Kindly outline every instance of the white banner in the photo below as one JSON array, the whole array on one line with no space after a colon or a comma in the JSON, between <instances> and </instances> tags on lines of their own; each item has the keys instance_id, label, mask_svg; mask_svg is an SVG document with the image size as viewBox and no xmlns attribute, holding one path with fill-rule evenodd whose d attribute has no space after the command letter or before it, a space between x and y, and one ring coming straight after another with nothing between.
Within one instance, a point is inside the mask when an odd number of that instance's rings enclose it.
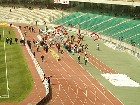
<instances>
[{"instance_id":1,"label":"white banner","mask_svg":"<svg viewBox=\"0 0 140 105\"><path fill-rule=\"evenodd\" d=\"M61 0L54 0L54 3L61 3Z\"/></svg>"},{"instance_id":2,"label":"white banner","mask_svg":"<svg viewBox=\"0 0 140 105\"><path fill-rule=\"evenodd\" d=\"M69 4L69 0L61 0L61 4Z\"/></svg>"}]
</instances>

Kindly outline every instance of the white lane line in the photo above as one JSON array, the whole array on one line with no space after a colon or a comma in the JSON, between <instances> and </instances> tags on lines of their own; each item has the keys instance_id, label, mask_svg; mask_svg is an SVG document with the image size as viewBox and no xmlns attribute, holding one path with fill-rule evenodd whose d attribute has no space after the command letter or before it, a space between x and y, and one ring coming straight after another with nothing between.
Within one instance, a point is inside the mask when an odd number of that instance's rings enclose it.
<instances>
[{"instance_id":1,"label":"white lane line","mask_svg":"<svg viewBox=\"0 0 140 105\"><path fill-rule=\"evenodd\" d=\"M69 66L66 64L63 60L63 64L64 62L66 66L67 65L69 69L70 68L74 74L76 74L74 70ZM77 86L79 88L80 88L77 83L73 80L73 81L76 87ZM89 98L87 99L89 100L93 103ZM81 79L79 77L76 79ZM98 96L97 98L100 100ZM85 85L85 83L82 84ZM84 91L83 93L85 94ZM87 85L86 84L86 86L87 86ZM82 90L82 89L81 88L81 90ZM78 93L78 90L77 91ZM90 91L91 91L91 90L90 89ZM93 93L93 92L92 91L92 93Z\"/></svg>"},{"instance_id":2,"label":"white lane line","mask_svg":"<svg viewBox=\"0 0 140 105\"><path fill-rule=\"evenodd\" d=\"M105 95L104 94L96 85L92 83L90 79L84 74L82 73L80 69L78 70L86 77L89 82L91 82L94 87L96 87L99 92L112 104L115 105L109 98ZM91 77L93 77L95 79L90 73L86 70L80 65L89 75L91 75ZM113 96L117 99L123 104L118 98L117 98L109 91L112 95ZM69 55L71 58L72 59L74 60L71 56ZM98 82L101 84L99 81ZM103 85L102 84L102 86L103 86Z\"/></svg>"},{"instance_id":3,"label":"white lane line","mask_svg":"<svg viewBox=\"0 0 140 105\"><path fill-rule=\"evenodd\" d=\"M62 88L72 103L73 105L76 100L75 98L75 101L72 101L72 98L68 95L66 91L61 84L60 86L59 84L59 91L61 86ZM56 69L60 74L62 77L67 83L68 85L68 82L64 76L62 74L59 69L56 68ZM60 85L60 81L58 79L60 78L56 78ZM75 81L73 79L74 84L77 85ZM77 97L76 93L74 91L74 93L76 96ZM53 65L55 65L54 62ZM58 63L61 65L59 62ZM82 102L81 99L80 101ZM49 58L49 57L48 56L48 58Z\"/></svg>"},{"instance_id":4,"label":"white lane line","mask_svg":"<svg viewBox=\"0 0 140 105\"><path fill-rule=\"evenodd\" d=\"M9 86L8 78L8 74L7 70L8 72L7 65L7 59L6 61L7 58L6 53L5 40L4 42L4 48L5 56L5 60L6 72L6 79L7 85L6 83L7 87L7 98L9 98L9 89L10 91ZM5 34L4 31L4 27L3 29L3 38Z\"/></svg>"},{"instance_id":5,"label":"white lane line","mask_svg":"<svg viewBox=\"0 0 140 105\"><path fill-rule=\"evenodd\" d=\"M101 93L102 94L114 105L115 104L111 102L101 91L102 90L100 90L96 87ZM69 68L75 73L71 68L70 66L69 66L63 61L67 66ZM51 61L51 62L53 65L55 64ZM64 76L60 73L62 76L62 77ZM84 75L86 78L88 77ZM69 56L73 59L70 55ZM60 63L59 64L61 67ZM58 69L57 70L60 72ZM89 79L88 80L91 82ZM93 85L95 86L94 83ZM80 72L81 72L81 71L80 70ZM83 74L83 73L82 72L82 74ZM89 72L89 74L90 74L90 73ZM75 81L74 82L75 84Z\"/></svg>"}]
</instances>

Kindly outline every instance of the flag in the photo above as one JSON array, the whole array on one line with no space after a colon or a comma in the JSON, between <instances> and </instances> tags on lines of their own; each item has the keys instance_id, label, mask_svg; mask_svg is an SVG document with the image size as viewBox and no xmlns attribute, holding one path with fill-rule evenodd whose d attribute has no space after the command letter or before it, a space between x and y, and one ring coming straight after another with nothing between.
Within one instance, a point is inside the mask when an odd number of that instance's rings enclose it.
<instances>
[{"instance_id":1,"label":"flag","mask_svg":"<svg viewBox=\"0 0 140 105\"><path fill-rule=\"evenodd\" d=\"M69 0L61 0L61 4L69 4Z\"/></svg>"},{"instance_id":2,"label":"flag","mask_svg":"<svg viewBox=\"0 0 140 105\"><path fill-rule=\"evenodd\" d=\"M63 35L67 35L68 34L66 28L62 25L57 25L59 26L54 26L54 32L57 33L62 33Z\"/></svg>"},{"instance_id":3,"label":"flag","mask_svg":"<svg viewBox=\"0 0 140 105\"><path fill-rule=\"evenodd\" d=\"M93 32L90 34L94 41L98 40L99 39L99 35L94 32Z\"/></svg>"}]
</instances>

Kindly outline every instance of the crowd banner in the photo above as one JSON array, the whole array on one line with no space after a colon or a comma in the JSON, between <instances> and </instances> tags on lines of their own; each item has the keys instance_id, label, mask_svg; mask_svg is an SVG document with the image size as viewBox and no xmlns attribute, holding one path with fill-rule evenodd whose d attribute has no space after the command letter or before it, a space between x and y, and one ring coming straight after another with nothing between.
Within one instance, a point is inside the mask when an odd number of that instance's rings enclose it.
<instances>
[{"instance_id":1,"label":"crowd banner","mask_svg":"<svg viewBox=\"0 0 140 105\"><path fill-rule=\"evenodd\" d=\"M69 4L69 0L61 0L61 4Z\"/></svg>"},{"instance_id":2,"label":"crowd banner","mask_svg":"<svg viewBox=\"0 0 140 105\"><path fill-rule=\"evenodd\" d=\"M61 0L54 0L54 3L61 3Z\"/></svg>"}]
</instances>

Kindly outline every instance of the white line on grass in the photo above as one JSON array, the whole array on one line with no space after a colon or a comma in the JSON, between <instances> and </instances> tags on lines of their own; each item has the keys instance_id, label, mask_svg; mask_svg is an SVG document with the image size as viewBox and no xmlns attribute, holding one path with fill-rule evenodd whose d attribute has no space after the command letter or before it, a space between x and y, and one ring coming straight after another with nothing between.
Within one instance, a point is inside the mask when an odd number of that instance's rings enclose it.
<instances>
[{"instance_id":1,"label":"white line on grass","mask_svg":"<svg viewBox=\"0 0 140 105\"><path fill-rule=\"evenodd\" d=\"M7 70L8 72L7 67L6 55L6 51L5 42L4 40L4 47L5 55L5 59L6 71L6 75L7 87L7 98L9 98L9 89L8 78L8 74ZM4 27L3 30L3 38L4 36L5 33L4 32Z\"/></svg>"}]
</instances>

